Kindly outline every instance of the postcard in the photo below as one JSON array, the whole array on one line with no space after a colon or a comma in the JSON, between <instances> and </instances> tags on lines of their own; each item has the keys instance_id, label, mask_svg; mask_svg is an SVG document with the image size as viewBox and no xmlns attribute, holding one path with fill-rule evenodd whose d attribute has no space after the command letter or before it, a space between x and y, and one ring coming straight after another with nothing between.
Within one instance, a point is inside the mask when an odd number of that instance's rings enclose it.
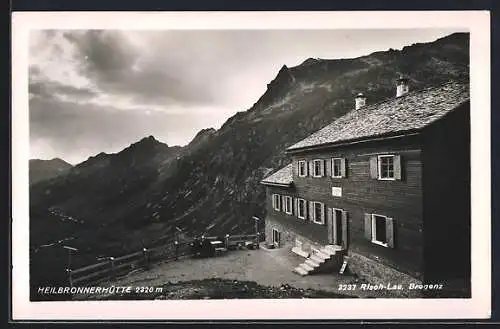
<instances>
[{"instance_id":1,"label":"postcard","mask_svg":"<svg viewBox=\"0 0 500 329\"><path fill-rule=\"evenodd\" d=\"M470 11L439 12L14 12L12 18L13 69L12 74L12 303L14 320L73 320L326 319L445 319L486 318L490 317L491 281L489 13Z\"/></svg>"}]
</instances>

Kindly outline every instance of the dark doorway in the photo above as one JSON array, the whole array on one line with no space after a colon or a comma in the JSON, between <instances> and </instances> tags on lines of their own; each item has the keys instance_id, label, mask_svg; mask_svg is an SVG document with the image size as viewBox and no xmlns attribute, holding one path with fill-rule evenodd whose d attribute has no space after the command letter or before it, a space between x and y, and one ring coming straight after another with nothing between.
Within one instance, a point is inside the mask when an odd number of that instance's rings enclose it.
<instances>
[{"instance_id":1,"label":"dark doorway","mask_svg":"<svg viewBox=\"0 0 500 329\"><path fill-rule=\"evenodd\" d=\"M342 219L342 215L343 211L339 209L334 209L333 211L334 223L335 227L334 232L335 236L334 237L334 244L341 246L343 244L343 240Z\"/></svg>"}]
</instances>

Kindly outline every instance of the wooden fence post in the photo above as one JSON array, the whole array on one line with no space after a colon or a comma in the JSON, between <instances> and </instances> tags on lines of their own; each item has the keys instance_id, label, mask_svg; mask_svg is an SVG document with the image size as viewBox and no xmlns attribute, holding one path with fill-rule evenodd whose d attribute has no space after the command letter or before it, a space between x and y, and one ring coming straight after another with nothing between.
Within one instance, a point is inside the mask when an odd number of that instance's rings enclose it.
<instances>
[{"instance_id":1,"label":"wooden fence post","mask_svg":"<svg viewBox=\"0 0 500 329\"><path fill-rule=\"evenodd\" d=\"M260 220L257 216L253 216L255 226L256 244L256 248L259 248L260 243L259 236L259 229L258 224Z\"/></svg>"},{"instance_id":2,"label":"wooden fence post","mask_svg":"<svg viewBox=\"0 0 500 329\"><path fill-rule=\"evenodd\" d=\"M114 260L114 257L110 257L109 259L111 264L111 271L113 275L115 268Z\"/></svg>"},{"instance_id":3,"label":"wooden fence post","mask_svg":"<svg viewBox=\"0 0 500 329\"><path fill-rule=\"evenodd\" d=\"M225 236L225 248L228 249L229 249L229 240L230 236L231 235L227 234Z\"/></svg>"},{"instance_id":4,"label":"wooden fence post","mask_svg":"<svg viewBox=\"0 0 500 329\"><path fill-rule=\"evenodd\" d=\"M144 265L147 266L148 262L148 253L147 255L148 250L145 248L143 248L143 253Z\"/></svg>"},{"instance_id":5,"label":"wooden fence post","mask_svg":"<svg viewBox=\"0 0 500 329\"><path fill-rule=\"evenodd\" d=\"M175 249L175 260L178 260L179 247L179 243L176 239L176 241L174 241Z\"/></svg>"},{"instance_id":6,"label":"wooden fence post","mask_svg":"<svg viewBox=\"0 0 500 329\"><path fill-rule=\"evenodd\" d=\"M68 274L68 279L70 288L74 287L73 286L72 276L72 272L71 268L67 268L66 271Z\"/></svg>"}]
</instances>

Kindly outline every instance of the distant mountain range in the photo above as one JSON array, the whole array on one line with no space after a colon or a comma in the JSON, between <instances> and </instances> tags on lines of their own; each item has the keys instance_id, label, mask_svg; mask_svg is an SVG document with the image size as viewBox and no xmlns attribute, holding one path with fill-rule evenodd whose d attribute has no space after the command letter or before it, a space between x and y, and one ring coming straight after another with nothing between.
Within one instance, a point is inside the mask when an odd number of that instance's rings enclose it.
<instances>
[{"instance_id":1,"label":"distant mountain range","mask_svg":"<svg viewBox=\"0 0 500 329\"><path fill-rule=\"evenodd\" d=\"M72 165L59 158L56 158L49 160L33 159L29 161L29 180L30 184L32 184L45 180L53 178L68 172Z\"/></svg>"},{"instance_id":2,"label":"distant mountain range","mask_svg":"<svg viewBox=\"0 0 500 329\"><path fill-rule=\"evenodd\" d=\"M253 228L252 216L265 217L265 190L258 182L267 174L287 164L289 160L283 152L287 147L326 125L354 108L354 95L362 91L367 97L367 103L374 103L395 95L395 79L404 73L410 80L410 89L418 89L439 85L450 80L469 78L469 35L457 33L430 43L415 44L399 50L388 50L353 59L308 59L296 67L283 66L265 92L250 109L239 112L227 120L219 130L207 129L200 131L190 144L184 147L169 147L150 136L115 154L101 153L71 168L64 174L33 184L30 189L31 233L30 244L33 250L42 243L73 236L71 244L81 250L80 258L89 261L97 254L116 255L146 245L153 245L172 236L176 226L191 233L219 234L251 232ZM60 220L55 220L51 209L77 219L74 223L61 226Z\"/></svg>"}]
</instances>

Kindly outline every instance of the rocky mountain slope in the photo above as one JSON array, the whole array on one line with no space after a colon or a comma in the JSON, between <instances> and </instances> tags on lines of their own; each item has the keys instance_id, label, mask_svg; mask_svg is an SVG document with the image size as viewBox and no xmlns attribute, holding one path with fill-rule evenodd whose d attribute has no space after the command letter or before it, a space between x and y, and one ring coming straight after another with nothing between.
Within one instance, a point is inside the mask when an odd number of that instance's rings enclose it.
<instances>
[{"instance_id":1,"label":"rocky mountain slope","mask_svg":"<svg viewBox=\"0 0 500 329\"><path fill-rule=\"evenodd\" d=\"M55 158L50 160L32 159L29 162L29 179L30 185L44 180L50 179L68 172L72 165L59 158Z\"/></svg>"},{"instance_id":2,"label":"rocky mountain slope","mask_svg":"<svg viewBox=\"0 0 500 329\"><path fill-rule=\"evenodd\" d=\"M468 34L454 34L431 43L411 45L402 49L378 52L358 58L337 60L309 59L295 67L283 66L260 99L248 110L236 113L218 130L210 129L201 131L189 145L182 149L171 149L149 137L114 155L100 154L72 168L68 175L37 184L31 187L31 225L38 222L58 226L59 222L47 220L51 215L49 209L55 209L84 223L69 230L79 236L71 242L83 250L80 257L101 253L116 254L139 248L142 244L151 245L172 236L177 226L191 233L220 234L253 231L252 215L264 217L264 188L258 183L264 176L290 162L283 152L287 147L326 125L354 108L354 94L364 92L368 103L373 103L395 95L395 79L402 73L409 77L411 90L438 85L452 79L467 79L469 74L469 49ZM43 242L35 224L32 229L32 248ZM54 233L42 237L53 240Z\"/></svg>"}]
</instances>

